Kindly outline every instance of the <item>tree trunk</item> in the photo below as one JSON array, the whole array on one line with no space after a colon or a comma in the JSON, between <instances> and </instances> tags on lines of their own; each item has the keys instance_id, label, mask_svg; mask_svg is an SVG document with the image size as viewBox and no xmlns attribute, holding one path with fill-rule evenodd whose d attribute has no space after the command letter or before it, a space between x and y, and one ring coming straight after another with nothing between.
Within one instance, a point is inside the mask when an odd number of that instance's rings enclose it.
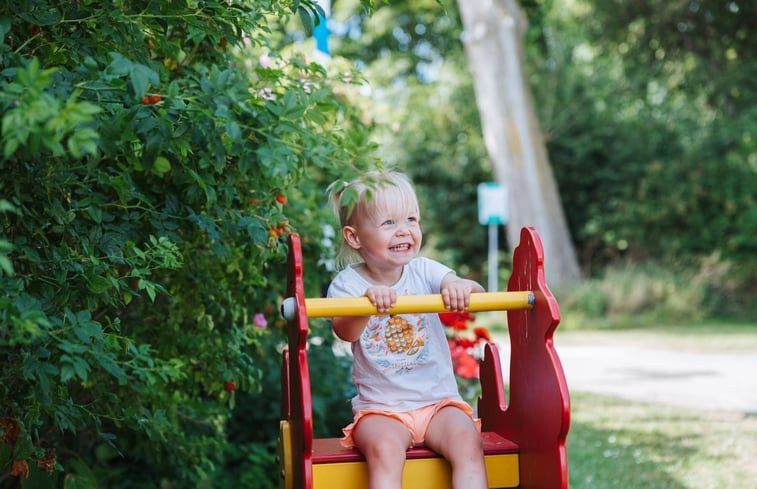
<instances>
[{"instance_id":1,"label":"tree trunk","mask_svg":"<svg viewBox=\"0 0 757 489\"><path fill-rule=\"evenodd\" d=\"M523 40L526 21L516 0L458 0L465 33L465 47L473 77L476 96L486 147L493 165L495 178L506 186L508 193L508 222L506 232L508 244L511 250L517 246L522 226L535 226L541 238L545 252L545 266L548 283L553 286L570 285L580 282L580 271L556 185L524 72L524 51Z\"/></svg>"}]
</instances>

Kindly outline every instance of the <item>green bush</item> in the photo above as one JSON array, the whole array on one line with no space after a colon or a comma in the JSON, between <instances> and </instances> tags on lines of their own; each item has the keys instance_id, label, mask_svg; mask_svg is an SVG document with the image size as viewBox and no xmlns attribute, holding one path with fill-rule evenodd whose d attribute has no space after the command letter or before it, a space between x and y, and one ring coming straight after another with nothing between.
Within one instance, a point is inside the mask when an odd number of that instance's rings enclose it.
<instances>
[{"instance_id":1,"label":"green bush","mask_svg":"<svg viewBox=\"0 0 757 489\"><path fill-rule=\"evenodd\" d=\"M715 317L728 317L738 320L754 317L754 305L740 302L744 292L735 289L742 286L742 282L734 272L735 265L715 254L702 260L697 267L674 265L663 266L649 262L641 264L628 263L607 268L601 276L589 279L576 288L556 291L565 319L564 324L566 328L645 326L651 324L685 324Z\"/></svg>"},{"instance_id":2,"label":"green bush","mask_svg":"<svg viewBox=\"0 0 757 489\"><path fill-rule=\"evenodd\" d=\"M734 10L719 2L704 1L685 11L654 1L594 0L570 7L566 2L524 2L530 17L539 21L529 24L529 76L569 225L584 268L598 275L604 266L619 260L674 262L696 269L701 260L717 253L724 262L742 263L731 272L743 285L743 297L747 297L757 281L754 238L757 228L755 138L757 115L754 102L757 92L749 78L756 65L748 34L755 6Z\"/></svg>"},{"instance_id":3,"label":"green bush","mask_svg":"<svg viewBox=\"0 0 757 489\"><path fill-rule=\"evenodd\" d=\"M265 386L275 343L269 340L285 281L286 234L298 230L306 239L311 293L327 278L327 271L316 262L326 250L321 227L327 220L323 190L329 182L371 162L365 131L344 92L343 73L330 73L296 53L280 54L272 39L275 22L293 11L312 15L313 2L57 1L7 2L0 6L0 112L2 116L0 175L0 391L0 479L11 485L31 465L32 478L44 470L64 472L66 483L84 487L191 486L218 476L232 450L226 427L240 396L257 396ZM263 457L271 438L245 446L251 459ZM245 429L258 430L255 421Z\"/></svg>"}]
</instances>

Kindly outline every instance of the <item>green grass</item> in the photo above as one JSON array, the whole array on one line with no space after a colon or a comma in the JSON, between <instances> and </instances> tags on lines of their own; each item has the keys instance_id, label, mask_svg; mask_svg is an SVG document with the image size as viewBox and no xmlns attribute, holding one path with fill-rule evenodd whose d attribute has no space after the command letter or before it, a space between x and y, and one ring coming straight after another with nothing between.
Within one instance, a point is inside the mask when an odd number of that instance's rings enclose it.
<instances>
[{"instance_id":1,"label":"green grass","mask_svg":"<svg viewBox=\"0 0 757 489\"><path fill-rule=\"evenodd\" d=\"M591 328L571 326L571 311L563 311L561 322L556 331L555 338L556 345L565 344L578 344L591 345L619 343L636 346L653 346L657 348L668 348L676 350L711 351L730 351L757 350L757 320L752 322L742 321L694 321L685 323L665 322L645 322L634 327L609 327ZM475 326L484 326L497 337L507 334L507 321L505 312L487 312L476 314Z\"/></svg>"},{"instance_id":2,"label":"green grass","mask_svg":"<svg viewBox=\"0 0 757 489\"><path fill-rule=\"evenodd\" d=\"M685 325L669 325L647 326L640 328L602 330L566 330L559 327L555 334L555 342L559 350L559 345L590 345L619 344L642 347L666 348L675 350L711 352L733 352L749 350L757 351L757 324L718 322Z\"/></svg>"},{"instance_id":3,"label":"green grass","mask_svg":"<svg viewBox=\"0 0 757 489\"><path fill-rule=\"evenodd\" d=\"M699 411L694 409L634 401L599 394L571 391L571 426L568 438L569 477L571 489L745 489L757 486L757 413L748 414L722 411ZM559 355L560 345L628 345L679 350L711 352L757 352L757 323L711 321L686 324L647 324L639 328L580 330L558 328L554 339ZM477 324L489 327L498 341L506 337L505 318L500 312L478 317Z\"/></svg>"},{"instance_id":4,"label":"green grass","mask_svg":"<svg viewBox=\"0 0 757 489\"><path fill-rule=\"evenodd\" d=\"M574 489L742 489L753 487L757 478L757 416L725 412L704 412L688 409L629 401L607 396L573 392L572 397L571 427L568 439L568 447L570 487Z\"/></svg>"}]
</instances>

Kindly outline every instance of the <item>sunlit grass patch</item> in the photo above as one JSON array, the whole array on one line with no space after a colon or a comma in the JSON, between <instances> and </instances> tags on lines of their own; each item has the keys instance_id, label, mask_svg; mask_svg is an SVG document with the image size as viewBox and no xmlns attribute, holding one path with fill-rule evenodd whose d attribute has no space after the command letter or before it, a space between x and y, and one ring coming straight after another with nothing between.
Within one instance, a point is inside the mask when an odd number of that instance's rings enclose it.
<instances>
[{"instance_id":1,"label":"sunlit grass patch","mask_svg":"<svg viewBox=\"0 0 757 489\"><path fill-rule=\"evenodd\" d=\"M625 400L608 396L573 392L572 397L571 428L568 440L568 449L571 487L582 489L604 488L642 489L708 489L752 487L757 477L757 416L730 412L701 412L694 410Z\"/></svg>"}]
</instances>

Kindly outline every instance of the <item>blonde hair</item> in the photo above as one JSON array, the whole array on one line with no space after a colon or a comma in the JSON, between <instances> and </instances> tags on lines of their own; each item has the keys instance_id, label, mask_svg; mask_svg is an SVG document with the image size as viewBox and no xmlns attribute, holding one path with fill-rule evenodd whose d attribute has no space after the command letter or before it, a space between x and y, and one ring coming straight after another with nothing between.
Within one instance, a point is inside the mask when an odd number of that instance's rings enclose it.
<instances>
[{"instance_id":1,"label":"blonde hair","mask_svg":"<svg viewBox=\"0 0 757 489\"><path fill-rule=\"evenodd\" d=\"M371 170L349 182L339 181L332 183L329 188L331 205L339 222L340 229L353 223L356 214L370 218L387 209L398 209L419 211L418 199L411 181L408 176L403 173L392 170ZM362 261L360 255L342 239L341 245L336 257L336 269L341 269L348 265Z\"/></svg>"}]
</instances>

